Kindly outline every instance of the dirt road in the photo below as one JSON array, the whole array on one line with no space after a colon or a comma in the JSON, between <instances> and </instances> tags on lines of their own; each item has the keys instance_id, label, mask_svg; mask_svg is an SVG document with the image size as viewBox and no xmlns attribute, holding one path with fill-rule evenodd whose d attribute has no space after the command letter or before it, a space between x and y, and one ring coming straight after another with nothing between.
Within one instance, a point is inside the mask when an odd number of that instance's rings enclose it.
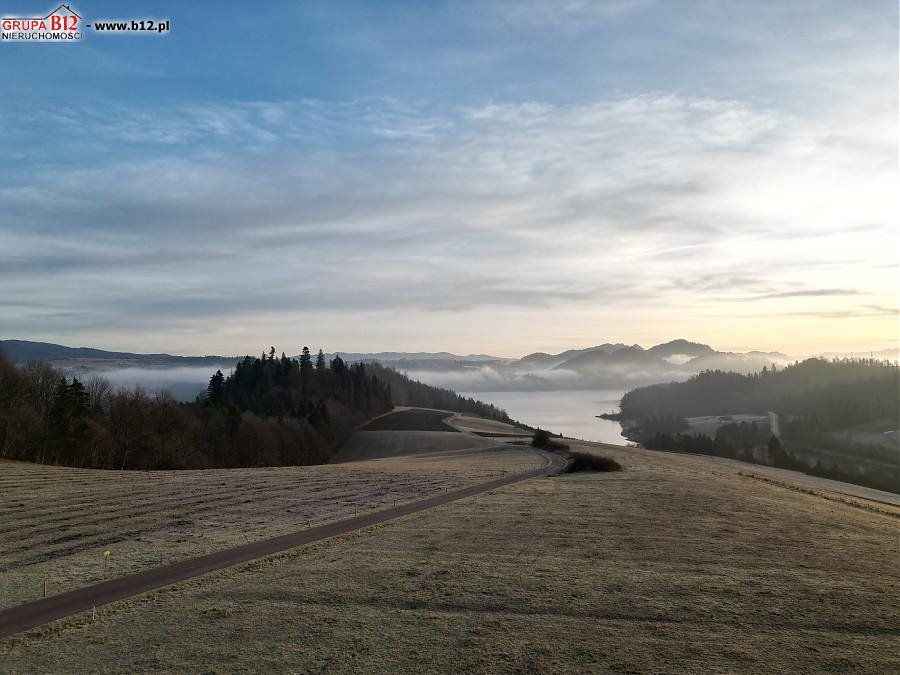
<instances>
[{"instance_id":1,"label":"dirt road","mask_svg":"<svg viewBox=\"0 0 900 675\"><path fill-rule=\"evenodd\" d=\"M564 467L564 460L558 455L545 454L545 467L527 473L513 474L491 481L448 492L399 506L220 551L110 580L0 611L0 638L20 632L106 604L228 567L418 512L528 479L552 475Z\"/></svg>"}]
</instances>

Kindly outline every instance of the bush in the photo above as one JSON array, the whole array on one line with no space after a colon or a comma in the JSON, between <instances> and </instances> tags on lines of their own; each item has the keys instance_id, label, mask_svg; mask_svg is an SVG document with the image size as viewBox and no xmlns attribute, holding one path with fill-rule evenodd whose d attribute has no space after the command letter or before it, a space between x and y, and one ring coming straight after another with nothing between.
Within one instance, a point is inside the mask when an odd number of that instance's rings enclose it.
<instances>
[{"instance_id":1,"label":"bush","mask_svg":"<svg viewBox=\"0 0 900 675\"><path fill-rule=\"evenodd\" d=\"M549 432L545 430L541 429L537 429L534 433L532 441L532 446L537 447L547 447L551 441L551 437Z\"/></svg>"},{"instance_id":2,"label":"bush","mask_svg":"<svg viewBox=\"0 0 900 675\"><path fill-rule=\"evenodd\" d=\"M553 450L564 450L568 448L568 446L558 441L553 440L553 435L547 431L542 429L538 429L534 432L531 444L534 447Z\"/></svg>"},{"instance_id":3,"label":"bush","mask_svg":"<svg viewBox=\"0 0 900 675\"><path fill-rule=\"evenodd\" d=\"M571 452L568 457L572 460L566 472L593 471L603 472L622 471L622 466L612 458L585 453Z\"/></svg>"}]
</instances>

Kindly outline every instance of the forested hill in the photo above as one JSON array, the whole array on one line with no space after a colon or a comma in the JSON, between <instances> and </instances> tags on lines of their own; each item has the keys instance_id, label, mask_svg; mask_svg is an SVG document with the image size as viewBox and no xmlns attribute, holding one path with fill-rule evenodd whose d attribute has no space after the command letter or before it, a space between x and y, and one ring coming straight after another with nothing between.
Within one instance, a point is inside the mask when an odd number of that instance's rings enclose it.
<instances>
[{"instance_id":1,"label":"forested hill","mask_svg":"<svg viewBox=\"0 0 900 675\"><path fill-rule=\"evenodd\" d=\"M471 413L506 421L506 413L492 406L416 382L388 368L363 364L348 364L338 357L327 362L321 350L315 359L305 347L299 358L276 357L274 348L260 357L244 357L227 377L219 370L211 379L205 395L190 403L180 403L164 393L149 396L142 389L116 390L100 376L82 382L40 361L17 366L0 353L0 458L84 467L127 469L159 469L311 464L327 462L338 445L359 425L398 404L431 407Z\"/></svg>"},{"instance_id":2,"label":"forested hill","mask_svg":"<svg viewBox=\"0 0 900 675\"><path fill-rule=\"evenodd\" d=\"M866 359L845 359L837 360L809 359L781 369L764 369L759 373L747 375L720 371L705 371L684 382L653 385L629 391L622 399L620 407L622 419L637 420L651 418L741 414L764 414L770 411L785 415L814 416L825 429L839 429L881 418L898 418L898 366L892 362Z\"/></svg>"},{"instance_id":3,"label":"forested hill","mask_svg":"<svg viewBox=\"0 0 900 675\"><path fill-rule=\"evenodd\" d=\"M462 397L453 390L428 385L413 379L387 366L376 363L371 363L366 366L372 374L390 387L393 405L431 408L469 413L479 416L506 422L513 422L504 411L491 404L469 397ZM515 422L520 426L529 428L519 422Z\"/></svg>"},{"instance_id":4,"label":"forested hill","mask_svg":"<svg viewBox=\"0 0 900 675\"><path fill-rule=\"evenodd\" d=\"M708 370L685 382L645 387L626 393L621 402L621 415L629 437L653 449L716 455L791 469L895 492L900 488L900 466L897 461L900 410L900 369L890 362L867 359L824 360L810 359L779 370L769 368L751 376ZM765 415L770 412L776 414L749 422L732 419L732 415ZM719 415L719 425L710 434L707 420ZM777 419L780 428L770 428L770 420Z\"/></svg>"}]
</instances>

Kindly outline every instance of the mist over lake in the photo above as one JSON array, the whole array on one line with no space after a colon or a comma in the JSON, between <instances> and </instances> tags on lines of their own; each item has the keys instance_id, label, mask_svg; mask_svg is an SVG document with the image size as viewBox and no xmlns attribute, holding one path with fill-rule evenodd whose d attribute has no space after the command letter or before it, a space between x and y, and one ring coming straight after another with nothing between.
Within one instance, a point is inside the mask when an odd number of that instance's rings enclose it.
<instances>
[{"instance_id":1,"label":"mist over lake","mask_svg":"<svg viewBox=\"0 0 900 675\"><path fill-rule=\"evenodd\" d=\"M460 392L465 396L470 396L503 408L512 418L530 426L539 427L574 438L624 445L628 442L622 435L621 425L615 421L596 418L598 414L618 410L619 402L625 391L609 389L590 391L578 390L530 391Z\"/></svg>"}]
</instances>

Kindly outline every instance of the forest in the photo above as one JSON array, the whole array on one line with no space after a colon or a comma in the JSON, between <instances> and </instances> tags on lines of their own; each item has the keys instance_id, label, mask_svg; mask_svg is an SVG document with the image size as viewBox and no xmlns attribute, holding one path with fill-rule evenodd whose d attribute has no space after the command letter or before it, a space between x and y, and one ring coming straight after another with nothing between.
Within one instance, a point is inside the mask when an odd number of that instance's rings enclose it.
<instances>
[{"instance_id":1,"label":"forest","mask_svg":"<svg viewBox=\"0 0 900 675\"><path fill-rule=\"evenodd\" d=\"M782 468L797 468L796 461L790 453L784 449L779 440L772 435L767 425L761 425L754 423L725 424L717 430L714 436L703 434L689 434L657 432L647 437L643 444L646 448L671 452L679 452L711 455L770 465Z\"/></svg>"},{"instance_id":2,"label":"forest","mask_svg":"<svg viewBox=\"0 0 900 675\"><path fill-rule=\"evenodd\" d=\"M38 360L18 367L0 353L0 459L107 469L168 469L318 464L327 462L339 445L360 425L397 405L434 407L508 421L505 412L487 404L411 380L400 373L375 364L348 364L339 357L326 361L321 349L314 358L305 346L299 358L277 357L274 348L258 357L243 357L228 376L217 370L210 380L206 392L190 403L180 403L164 391L150 394L139 388L115 389L99 375L82 381Z\"/></svg>"},{"instance_id":3,"label":"forest","mask_svg":"<svg viewBox=\"0 0 900 675\"><path fill-rule=\"evenodd\" d=\"M677 417L742 414L765 414L770 411L813 418L821 428L836 429L843 428L881 417L898 417L898 366L890 362L868 359L808 359L783 368L763 368L761 372L747 375L716 370L699 373L686 381L652 385L630 391L622 397L620 418L635 420L666 416Z\"/></svg>"},{"instance_id":4,"label":"forest","mask_svg":"<svg viewBox=\"0 0 900 675\"><path fill-rule=\"evenodd\" d=\"M900 424L900 369L892 362L867 359L809 359L778 370L774 368L748 375L717 371L705 371L684 382L654 385L628 392L622 399L620 418L627 421L630 436L652 449L715 455L804 471L811 474L853 482L897 492L900 479L896 430ZM711 415L762 414L776 412L780 421L780 438L775 438L767 425L726 423L720 426L713 436L689 432L685 418ZM856 432L872 428L884 431L879 434ZM872 437L881 435L880 442L872 442Z\"/></svg>"}]
</instances>

